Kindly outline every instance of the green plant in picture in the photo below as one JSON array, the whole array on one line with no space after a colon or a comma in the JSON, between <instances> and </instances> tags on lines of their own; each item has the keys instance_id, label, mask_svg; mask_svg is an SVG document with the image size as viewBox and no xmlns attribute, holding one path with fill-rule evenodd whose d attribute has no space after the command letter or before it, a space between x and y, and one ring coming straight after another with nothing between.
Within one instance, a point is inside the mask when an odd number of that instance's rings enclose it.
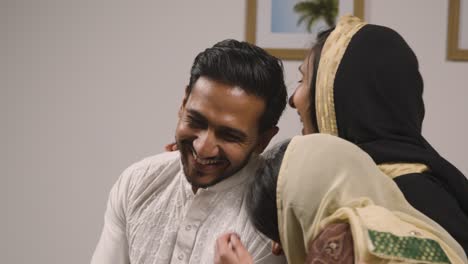
<instances>
[{"instance_id":1,"label":"green plant in picture","mask_svg":"<svg viewBox=\"0 0 468 264\"><path fill-rule=\"evenodd\" d=\"M306 28L310 33L313 26L318 20L323 19L329 27L333 27L335 24L336 17L338 13L338 0L307 0L296 3L294 7L294 11L300 15L297 25L304 23L306 24Z\"/></svg>"}]
</instances>

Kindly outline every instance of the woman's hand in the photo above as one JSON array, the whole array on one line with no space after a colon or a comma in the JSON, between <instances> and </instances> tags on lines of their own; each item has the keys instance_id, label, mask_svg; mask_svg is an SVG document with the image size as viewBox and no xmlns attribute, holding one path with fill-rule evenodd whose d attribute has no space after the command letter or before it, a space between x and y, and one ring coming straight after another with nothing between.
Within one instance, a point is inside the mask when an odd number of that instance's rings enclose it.
<instances>
[{"instance_id":1,"label":"woman's hand","mask_svg":"<svg viewBox=\"0 0 468 264\"><path fill-rule=\"evenodd\" d=\"M174 141L173 143L167 144L165 147L165 151L170 152L179 150L178 149L178 147L176 143Z\"/></svg>"},{"instance_id":2,"label":"woman's hand","mask_svg":"<svg viewBox=\"0 0 468 264\"><path fill-rule=\"evenodd\" d=\"M244 246L240 240L238 235L234 233L227 233L219 237L216 242L215 254L215 258L214 260L215 264L253 264L253 258Z\"/></svg>"}]
</instances>

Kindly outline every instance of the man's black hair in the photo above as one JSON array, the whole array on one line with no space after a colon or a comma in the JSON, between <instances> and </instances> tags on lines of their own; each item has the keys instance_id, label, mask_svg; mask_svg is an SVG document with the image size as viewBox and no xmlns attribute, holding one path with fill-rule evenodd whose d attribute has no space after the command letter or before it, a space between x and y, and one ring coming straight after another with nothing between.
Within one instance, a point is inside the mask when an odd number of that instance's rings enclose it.
<instances>
[{"instance_id":1,"label":"man's black hair","mask_svg":"<svg viewBox=\"0 0 468 264\"><path fill-rule=\"evenodd\" d=\"M256 46L249 43L229 39L220 42L198 54L194 61L191 71L190 81L187 87L186 93L187 99L197 80L202 76L211 80L238 87L242 89L248 94L255 95L265 100L265 110L260 120L259 128L259 132L263 132L276 125L285 107L287 100L287 90L284 81L282 62L277 58L269 54L264 50Z\"/></svg>"}]
</instances>

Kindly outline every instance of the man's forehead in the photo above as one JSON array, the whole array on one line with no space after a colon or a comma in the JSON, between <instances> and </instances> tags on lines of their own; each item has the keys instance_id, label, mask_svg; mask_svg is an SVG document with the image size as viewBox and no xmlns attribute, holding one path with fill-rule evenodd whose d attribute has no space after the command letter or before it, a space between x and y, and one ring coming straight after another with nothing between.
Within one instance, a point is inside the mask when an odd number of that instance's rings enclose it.
<instances>
[{"instance_id":1,"label":"man's forehead","mask_svg":"<svg viewBox=\"0 0 468 264\"><path fill-rule=\"evenodd\" d=\"M241 104L245 101L252 101L249 103L266 105L265 98L261 97L238 85L230 84L214 80L204 77L200 77L195 83L191 91L191 94L195 94L198 99L210 98L231 99L231 101L236 102Z\"/></svg>"},{"instance_id":2,"label":"man's forehead","mask_svg":"<svg viewBox=\"0 0 468 264\"><path fill-rule=\"evenodd\" d=\"M244 99L235 96L231 97L219 95L217 96L201 96L195 90L194 93L188 100L185 107L187 111L187 113L215 127L222 127L235 129L247 134L251 133L252 130L258 130L259 121L265 109L265 104L259 99L240 97Z\"/></svg>"}]
</instances>

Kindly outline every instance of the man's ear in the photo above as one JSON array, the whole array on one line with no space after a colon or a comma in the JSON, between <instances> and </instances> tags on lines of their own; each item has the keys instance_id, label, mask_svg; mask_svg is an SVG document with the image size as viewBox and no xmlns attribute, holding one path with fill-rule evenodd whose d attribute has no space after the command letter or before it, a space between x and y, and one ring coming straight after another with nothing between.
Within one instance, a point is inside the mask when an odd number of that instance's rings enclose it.
<instances>
[{"instance_id":1,"label":"man's ear","mask_svg":"<svg viewBox=\"0 0 468 264\"><path fill-rule=\"evenodd\" d=\"M272 254L276 256L279 256L284 254L281 244L274 241L272 241Z\"/></svg>"},{"instance_id":2,"label":"man's ear","mask_svg":"<svg viewBox=\"0 0 468 264\"><path fill-rule=\"evenodd\" d=\"M255 150L256 153L261 154L268 145L273 137L278 133L279 129L277 126L268 129L262 133L261 134Z\"/></svg>"}]
</instances>

